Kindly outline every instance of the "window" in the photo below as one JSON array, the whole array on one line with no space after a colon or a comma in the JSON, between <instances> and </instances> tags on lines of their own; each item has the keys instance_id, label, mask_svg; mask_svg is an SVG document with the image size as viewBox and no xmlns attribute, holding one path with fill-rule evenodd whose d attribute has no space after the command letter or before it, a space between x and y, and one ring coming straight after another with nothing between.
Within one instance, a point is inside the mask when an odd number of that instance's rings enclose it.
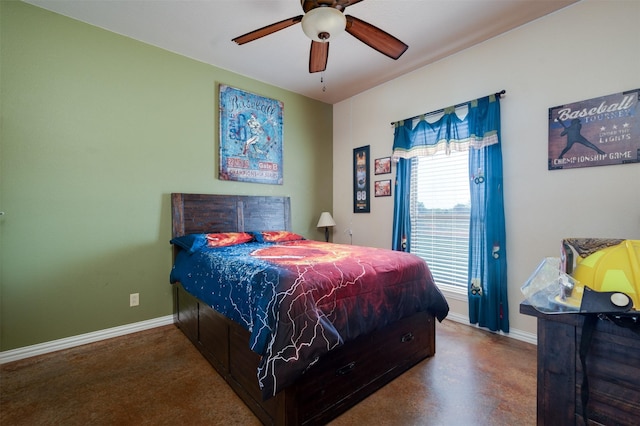
<instances>
[{"instance_id":1,"label":"window","mask_svg":"<svg viewBox=\"0 0 640 426\"><path fill-rule=\"evenodd\" d=\"M468 150L452 152L448 155L442 152L426 157L412 158L411 195L411 252L423 258L428 264L438 287L465 293L468 281L468 258L470 211L471 204L470 199L468 167Z\"/></svg>"}]
</instances>

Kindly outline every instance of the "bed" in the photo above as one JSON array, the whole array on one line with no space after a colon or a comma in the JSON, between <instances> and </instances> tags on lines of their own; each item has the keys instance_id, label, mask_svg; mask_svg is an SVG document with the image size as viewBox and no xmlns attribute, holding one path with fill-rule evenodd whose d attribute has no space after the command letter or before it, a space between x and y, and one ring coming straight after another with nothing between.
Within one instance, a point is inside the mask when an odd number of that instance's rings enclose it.
<instances>
[{"instance_id":1,"label":"bed","mask_svg":"<svg viewBox=\"0 0 640 426\"><path fill-rule=\"evenodd\" d=\"M289 197L194 194L173 193L171 197L174 258L171 280L174 284L174 322L264 424L291 425L325 424L362 400L425 358L435 354L435 323L447 315L448 305L433 283L429 272L420 272L428 282L420 295L403 295L392 309L381 306L373 310L386 312L380 319L370 317L353 319L344 307L345 303L353 304L351 296L332 301L331 310L317 309L320 314L305 312L296 316L308 321L301 326L283 320L284 314L300 308L284 304L292 300L310 300L314 307L321 300L347 290L347 286L340 285L317 297L298 292L297 282L312 275L323 281L328 275L340 275L344 285L347 274L335 266L358 255L347 251L350 246L304 240L291 231L290 202ZM200 263L189 264L196 256L216 269L223 258L236 263L238 252L252 256L248 263L226 265L216 272L214 281L235 289L243 288L250 293L246 306L227 290L208 291L209 286L201 283L203 278L215 273L197 273ZM321 258L327 250L331 252L333 269L311 274L308 267L300 274L300 262L294 260L310 253ZM217 238L222 235L252 235L251 240L200 250L203 235L211 241L211 233ZM394 282L389 288L415 287L408 271L384 277L384 282ZM231 301L224 306L219 306L214 293L223 293ZM268 292L273 288L287 288L274 294L283 295L278 299ZM383 254L378 248L367 255L368 259ZM285 236L284 241L266 241L274 235ZM393 299L398 291L384 290ZM294 356L289 352L295 341Z\"/></svg>"}]
</instances>

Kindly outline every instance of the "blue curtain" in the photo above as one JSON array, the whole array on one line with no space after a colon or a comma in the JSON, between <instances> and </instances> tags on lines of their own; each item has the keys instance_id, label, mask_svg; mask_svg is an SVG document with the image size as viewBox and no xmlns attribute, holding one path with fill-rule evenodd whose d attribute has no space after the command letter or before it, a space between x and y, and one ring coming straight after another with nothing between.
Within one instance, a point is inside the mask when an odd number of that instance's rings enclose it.
<instances>
[{"instance_id":1,"label":"blue curtain","mask_svg":"<svg viewBox=\"0 0 640 426\"><path fill-rule=\"evenodd\" d=\"M506 269L506 253L500 134L500 117L499 96L492 95L469 102L467 115L462 119L457 115L454 107L444 108L442 117L433 123L428 123L423 115L412 128L412 119L396 123L393 150L393 159L398 162L396 181L392 249L410 251L410 206L411 158L432 155L440 151L469 150L469 170L471 194L471 211L469 253L469 274L468 293L470 322L494 330L509 331L508 315Z\"/></svg>"},{"instance_id":2,"label":"blue curtain","mask_svg":"<svg viewBox=\"0 0 640 426\"><path fill-rule=\"evenodd\" d=\"M392 240L392 249L398 251L403 251L410 252L411 242L410 201L411 161L411 159L399 158L397 164L396 173L394 203L394 212ZM410 146L411 142L411 134L410 121L406 127L404 122L396 123L394 136L394 140L401 146Z\"/></svg>"},{"instance_id":3,"label":"blue curtain","mask_svg":"<svg viewBox=\"0 0 640 426\"><path fill-rule=\"evenodd\" d=\"M500 107L498 98L488 97L471 102L468 116L472 146L478 147L469 151L469 165L471 206L469 260L469 290L468 294L470 322L494 331L501 330L509 333L509 322L507 292L507 266L503 188L503 173L500 134Z\"/></svg>"}]
</instances>

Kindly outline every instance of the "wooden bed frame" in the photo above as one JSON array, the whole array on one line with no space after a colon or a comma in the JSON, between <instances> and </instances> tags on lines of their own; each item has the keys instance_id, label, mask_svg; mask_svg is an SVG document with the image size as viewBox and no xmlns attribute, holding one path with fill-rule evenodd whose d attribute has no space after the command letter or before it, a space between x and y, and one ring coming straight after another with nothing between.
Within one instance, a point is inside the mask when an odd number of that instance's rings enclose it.
<instances>
[{"instance_id":1,"label":"wooden bed frame","mask_svg":"<svg viewBox=\"0 0 640 426\"><path fill-rule=\"evenodd\" d=\"M249 350L249 331L218 313L186 292L178 282L175 286L174 301L174 319L176 324L254 413L263 424L286 425L307 425L324 424L341 414L425 358L435 354L435 317L424 312L402 320L345 344L323 357L292 385L281 391L274 397L264 401L256 379L259 355ZM192 233L225 232L263 230L291 230L289 197L189 194L175 193L171 195L172 209L172 229L174 237Z\"/></svg>"}]
</instances>

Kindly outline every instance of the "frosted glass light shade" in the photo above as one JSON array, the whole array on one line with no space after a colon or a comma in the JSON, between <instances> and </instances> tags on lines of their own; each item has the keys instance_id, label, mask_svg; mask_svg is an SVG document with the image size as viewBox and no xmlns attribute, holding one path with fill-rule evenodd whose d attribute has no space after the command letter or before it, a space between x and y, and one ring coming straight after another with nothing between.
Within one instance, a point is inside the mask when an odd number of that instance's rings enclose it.
<instances>
[{"instance_id":1,"label":"frosted glass light shade","mask_svg":"<svg viewBox=\"0 0 640 426\"><path fill-rule=\"evenodd\" d=\"M346 17L342 12L334 8L333 7L318 7L309 11L303 16L301 24L304 32L307 37L318 42L329 42L345 31L346 25Z\"/></svg>"}]
</instances>

